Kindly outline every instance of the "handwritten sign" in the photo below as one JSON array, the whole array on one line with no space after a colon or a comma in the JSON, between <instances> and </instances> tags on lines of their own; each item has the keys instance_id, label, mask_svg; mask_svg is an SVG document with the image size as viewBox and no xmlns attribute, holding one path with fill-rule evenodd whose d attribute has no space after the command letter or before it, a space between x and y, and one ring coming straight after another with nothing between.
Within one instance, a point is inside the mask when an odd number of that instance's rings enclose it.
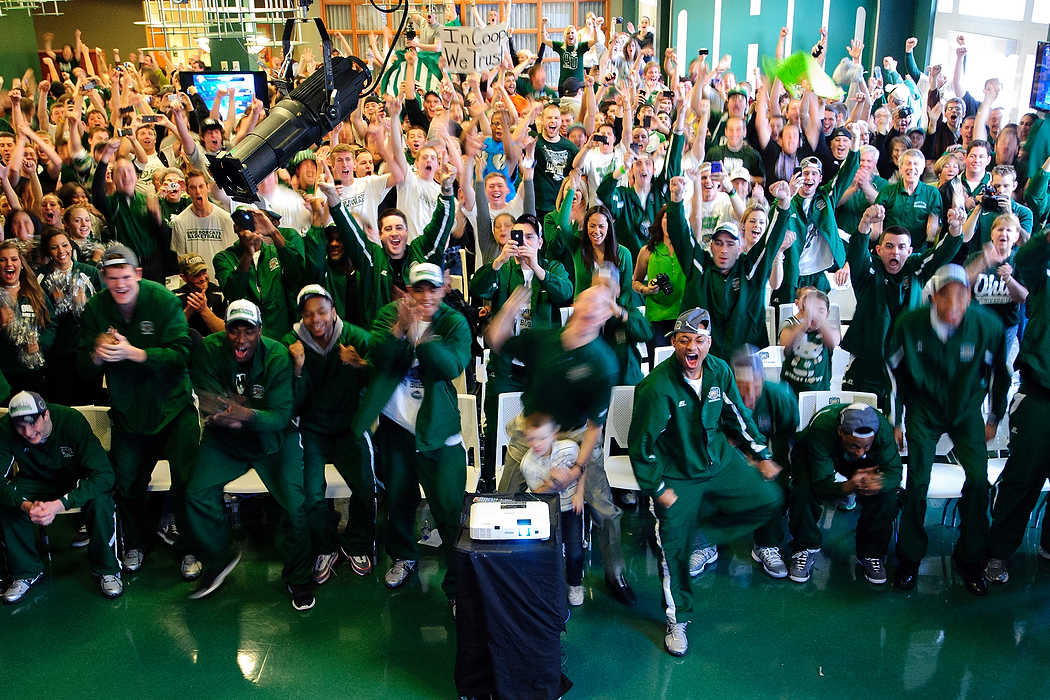
<instances>
[{"instance_id":1,"label":"handwritten sign","mask_svg":"<svg viewBox=\"0 0 1050 700\"><path fill-rule=\"evenodd\" d=\"M448 73L456 73L484 72L496 68L501 61L503 49L507 44L507 23L487 25L479 28L451 26L441 27L442 51L448 65Z\"/></svg>"}]
</instances>

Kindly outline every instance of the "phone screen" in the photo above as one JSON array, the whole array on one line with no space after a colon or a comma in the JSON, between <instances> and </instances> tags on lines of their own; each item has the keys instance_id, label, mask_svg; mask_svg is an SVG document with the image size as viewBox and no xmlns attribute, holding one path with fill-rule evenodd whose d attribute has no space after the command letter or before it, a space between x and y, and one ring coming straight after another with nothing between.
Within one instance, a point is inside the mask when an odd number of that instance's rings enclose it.
<instances>
[{"instance_id":1,"label":"phone screen","mask_svg":"<svg viewBox=\"0 0 1050 700\"><path fill-rule=\"evenodd\" d=\"M715 161L711 163L711 174L722 174L722 163L719 161Z\"/></svg>"}]
</instances>

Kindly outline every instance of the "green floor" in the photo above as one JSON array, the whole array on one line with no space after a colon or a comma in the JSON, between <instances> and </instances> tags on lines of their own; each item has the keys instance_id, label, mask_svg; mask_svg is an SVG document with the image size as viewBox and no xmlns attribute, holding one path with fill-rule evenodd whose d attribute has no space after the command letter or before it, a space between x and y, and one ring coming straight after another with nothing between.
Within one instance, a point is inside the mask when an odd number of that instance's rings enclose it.
<instances>
[{"instance_id":1,"label":"green floor","mask_svg":"<svg viewBox=\"0 0 1050 700\"><path fill-rule=\"evenodd\" d=\"M853 514L835 514L811 582L802 585L768 579L751 563L747 542L723 549L717 569L699 578L701 613L689 629L690 653L681 660L662 651L662 615L655 559L645 546L646 521L634 512L625 515L625 550L639 605L629 610L612 601L603 590L600 565L588 568L586 603L573 611L564 640L567 674L577 683L569 698L927 698L1050 698L1047 662L1050 658L1050 563L1035 557L1035 529L1013 562L1010 582L980 600L965 593L947 559L956 530L939 526L940 508L931 508L931 555L925 560L917 590L907 595L859 581L851 563ZM454 628L439 586L440 572L434 558L423 560L421 575L393 594L382 586L379 575L361 580L345 568L318 591L317 607L307 613L294 612L280 586L280 566L270 548L251 539L244 542L245 558L219 593L201 602L186 599L190 585L176 582L170 550L156 551L139 573L128 576L125 596L115 601L102 600L88 575L84 551L69 550L69 527L61 521L51 528L53 564L22 605L0 609L5 697L102 698L288 697L453 698Z\"/></svg>"}]
</instances>

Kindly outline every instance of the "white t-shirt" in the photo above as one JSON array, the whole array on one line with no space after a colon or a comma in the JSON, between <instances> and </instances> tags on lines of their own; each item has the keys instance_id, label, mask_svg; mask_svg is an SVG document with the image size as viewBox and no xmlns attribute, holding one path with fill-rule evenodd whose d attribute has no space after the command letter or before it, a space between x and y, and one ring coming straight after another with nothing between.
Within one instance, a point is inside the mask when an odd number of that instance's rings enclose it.
<instances>
[{"instance_id":1,"label":"white t-shirt","mask_svg":"<svg viewBox=\"0 0 1050 700\"><path fill-rule=\"evenodd\" d=\"M346 207L347 214L356 213L360 216L367 226L378 228L378 208L390 189L387 185L388 175L373 175L368 177L355 178L351 184L341 186L340 198Z\"/></svg>"},{"instance_id":2,"label":"white t-shirt","mask_svg":"<svg viewBox=\"0 0 1050 700\"><path fill-rule=\"evenodd\" d=\"M693 233L703 245L705 249L709 248L706 236L710 236L719 225L726 222L735 221L735 211L728 195L724 192L718 192L714 200L710 202L704 202L701 195L693 199L693 206L701 206L701 230Z\"/></svg>"},{"instance_id":3,"label":"white t-shirt","mask_svg":"<svg viewBox=\"0 0 1050 700\"><path fill-rule=\"evenodd\" d=\"M215 279L213 260L216 254L234 244L238 241L230 214L217 206L211 204L211 213L204 217L196 216L190 206L171 219L172 236L171 241L171 248L178 255L189 253L196 253L202 256L207 267L211 280Z\"/></svg>"},{"instance_id":4,"label":"white t-shirt","mask_svg":"<svg viewBox=\"0 0 1050 700\"><path fill-rule=\"evenodd\" d=\"M810 275L830 269L834 264L834 257L827 241L819 230L814 225L809 225L807 231L802 250L799 256L798 270L800 275ZM813 204L813 199L803 204L808 216L808 210Z\"/></svg>"},{"instance_id":5,"label":"white t-shirt","mask_svg":"<svg viewBox=\"0 0 1050 700\"><path fill-rule=\"evenodd\" d=\"M417 418L425 392L423 382L420 373L420 366L417 358L413 358L412 364L395 389L381 413L395 422L406 430L415 435ZM430 323L419 321L413 331L413 335L420 336L429 328ZM458 444L463 441L461 433L457 433L446 440L444 445L449 446Z\"/></svg>"},{"instance_id":6,"label":"white t-shirt","mask_svg":"<svg viewBox=\"0 0 1050 700\"><path fill-rule=\"evenodd\" d=\"M427 182L422 179L413 171L406 174L404 181L397 188L397 207L406 214L409 233L409 243L422 234L425 228L431 222L441 191L441 185L436 181Z\"/></svg>"},{"instance_id":7,"label":"white t-shirt","mask_svg":"<svg viewBox=\"0 0 1050 700\"><path fill-rule=\"evenodd\" d=\"M277 185L276 189L268 196L258 193L259 198L263 201L265 207L280 215L279 227L295 229L302 235L310 228L312 221L312 215L309 208L301 196L293 190L283 185Z\"/></svg>"},{"instance_id":8,"label":"white t-shirt","mask_svg":"<svg viewBox=\"0 0 1050 700\"><path fill-rule=\"evenodd\" d=\"M530 449L522 460L520 466L522 474L530 490L540 487L543 481L549 479L552 469L559 467L571 470L579 454L579 447L573 440L556 440L552 446L551 454L546 456L540 456ZM572 498L576 491L578 481L574 482L559 493L560 509L563 513L572 509Z\"/></svg>"},{"instance_id":9,"label":"white t-shirt","mask_svg":"<svg viewBox=\"0 0 1050 700\"><path fill-rule=\"evenodd\" d=\"M606 176L618 168L623 166L624 160L624 150L622 145L616 145L609 154L601 153L599 149L591 149L585 157L582 166L582 171L586 178L586 201L590 207L598 204L597 190ZM624 181L616 184L626 184ZM625 180L626 175L621 180Z\"/></svg>"}]
</instances>

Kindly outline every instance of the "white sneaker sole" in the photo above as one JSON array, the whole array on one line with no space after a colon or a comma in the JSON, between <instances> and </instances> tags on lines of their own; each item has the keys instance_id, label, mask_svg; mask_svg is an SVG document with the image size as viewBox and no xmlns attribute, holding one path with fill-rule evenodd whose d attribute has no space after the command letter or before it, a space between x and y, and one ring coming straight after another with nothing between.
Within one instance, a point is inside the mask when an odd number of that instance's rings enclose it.
<instances>
[{"instance_id":1,"label":"white sneaker sole","mask_svg":"<svg viewBox=\"0 0 1050 700\"><path fill-rule=\"evenodd\" d=\"M189 595L189 599L200 599L205 597L216 591L239 563L242 554L238 552L232 561L224 567L216 576L209 586L205 588L197 590Z\"/></svg>"},{"instance_id":2,"label":"white sneaker sole","mask_svg":"<svg viewBox=\"0 0 1050 700\"><path fill-rule=\"evenodd\" d=\"M754 561L760 564L764 573L774 579L782 579L788 577L788 572L786 569L781 572L774 571L768 568L756 552L753 549L751 555Z\"/></svg>"},{"instance_id":3,"label":"white sneaker sole","mask_svg":"<svg viewBox=\"0 0 1050 700\"><path fill-rule=\"evenodd\" d=\"M711 566L717 563L718 559L717 550L714 557L708 560L700 567L694 571L693 569L690 569L689 574L692 579L699 576Z\"/></svg>"}]
</instances>

